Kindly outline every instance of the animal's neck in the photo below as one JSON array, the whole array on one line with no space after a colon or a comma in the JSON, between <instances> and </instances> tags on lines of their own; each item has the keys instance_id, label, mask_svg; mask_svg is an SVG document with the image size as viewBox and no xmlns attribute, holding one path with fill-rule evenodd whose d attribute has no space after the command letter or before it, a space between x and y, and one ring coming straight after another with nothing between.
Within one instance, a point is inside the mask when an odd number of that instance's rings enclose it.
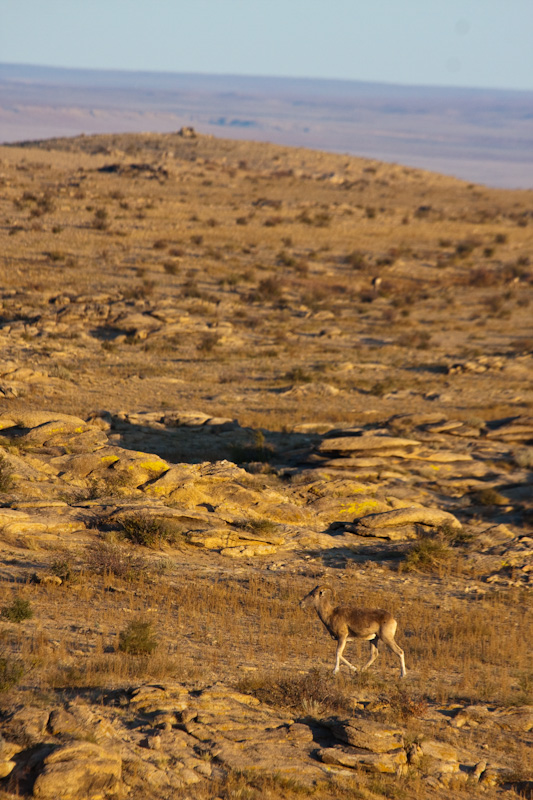
<instances>
[{"instance_id":1,"label":"animal's neck","mask_svg":"<svg viewBox=\"0 0 533 800\"><path fill-rule=\"evenodd\" d=\"M328 598L321 598L321 600L317 607L317 612L322 622L323 622L326 626L330 618L332 609L332 605Z\"/></svg>"}]
</instances>

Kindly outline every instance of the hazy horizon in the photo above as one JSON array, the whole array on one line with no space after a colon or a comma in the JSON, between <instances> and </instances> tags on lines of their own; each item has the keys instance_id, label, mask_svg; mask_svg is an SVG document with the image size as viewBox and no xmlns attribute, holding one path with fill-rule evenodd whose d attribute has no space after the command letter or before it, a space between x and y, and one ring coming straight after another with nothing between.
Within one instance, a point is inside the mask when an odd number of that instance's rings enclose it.
<instances>
[{"instance_id":1,"label":"hazy horizon","mask_svg":"<svg viewBox=\"0 0 533 800\"><path fill-rule=\"evenodd\" d=\"M350 80L212 75L188 73L117 70L93 70L0 64L0 142L8 143L96 133L172 132L183 126L193 126L198 132L225 138L253 140L361 156L439 172L466 180L506 188L533 188L533 164L531 158L533 92L498 89L411 86Z\"/></svg>"},{"instance_id":2,"label":"hazy horizon","mask_svg":"<svg viewBox=\"0 0 533 800\"><path fill-rule=\"evenodd\" d=\"M450 0L445 4L429 5L422 0L385 0L375 5L356 0L337 0L332 4L326 0L271 0L266 4L235 0L197 0L192 4L178 4L168 0L149 5L143 0L93 0L90 5L63 0L23 0L3 0L0 36L0 59L6 63L78 69L190 73L212 75L349 80L410 86L463 87L533 91L533 51L530 41L533 24L533 4L528 0L516 0L504 6L500 0Z\"/></svg>"},{"instance_id":3,"label":"hazy horizon","mask_svg":"<svg viewBox=\"0 0 533 800\"><path fill-rule=\"evenodd\" d=\"M471 85L457 86L452 84L409 83L391 80L367 80L344 77L340 78L312 76L301 76L243 73L212 73L205 71L186 71L151 69L142 69L119 67L114 68L90 67L73 67L57 64L43 64L28 62L0 61L0 69L13 67L19 69L45 70L69 73L111 74L115 75L178 76L185 76L215 79L231 79L275 81L321 84L358 84L376 87L387 87L405 89L418 89L444 91L448 90L457 93L475 92L498 93L529 94L533 95L533 88L506 88L494 86L479 86Z\"/></svg>"}]
</instances>

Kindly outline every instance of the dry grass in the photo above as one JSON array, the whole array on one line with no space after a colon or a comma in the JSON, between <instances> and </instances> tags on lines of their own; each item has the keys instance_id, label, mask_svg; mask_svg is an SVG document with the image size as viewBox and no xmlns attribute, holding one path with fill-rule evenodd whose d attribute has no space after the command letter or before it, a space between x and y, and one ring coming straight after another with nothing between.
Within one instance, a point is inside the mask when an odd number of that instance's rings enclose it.
<instances>
[{"instance_id":1,"label":"dry grass","mask_svg":"<svg viewBox=\"0 0 533 800\"><path fill-rule=\"evenodd\" d=\"M257 473L256 491L283 486L273 471L283 455L283 433L303 423L365 429L370 423L406 419L404 434L417 439L411 413L485 422L528 413L530 386L519 370L527 371L531 334L533 225L522 225L531 205L531 194L484 189L475 193L459 181L338 156L200 138L193 147L172 134L135 139L127 136L88 137L50 149L1 148L4 190L0 206L8 233L0 260L2 324L9 327L10 360L50 378L3 385L2 411L52 409L85 417L103 406L117 419L120 411L197 410L250 427L241 445L228 434L225 456ZM3 582L3 608L22 596L35 615L15 623L2 615L0 633L6 677L2 700L6 707L34 693L172 679L200 685L221 679L298 713L316 717L351 707L358 696L378 697L390 716L418 726L427 704L460 702L510 705L533 702L530 644L533 634L533 611L525 593L478 584L468 543L442 533L407 547L400 570L349 569L333 552L283 553L280 571L270 572L261 559L234 561L180 547L180 532L163 521L134 518L125 533L130 543L87 531L85 550L69 543L69 553L48 551L39 538L2 531L7 573L24 583L39 565L63 579L62 587ZM299 599L326 574L342 598L391 610L399 620L398 641L405 651L408 679L399 684L396 658L385 649L367 674L331 676L335 648L316 617L297 608ZM230 774L227 780L197 789L208 798L315 797L428 797L417 781L355 776L349 787L303 788L274 779ZM456 499L467 491L489 522L504 510L504 491L463 488L428 464L418 470L393 462L387 468L402 491ZM110 470L105 480L62 490L60 500L79 505L97 498L134 499L140 492ZM33 446L2 436L0 459L0 491L7 506L20 481L8 458L34 455ZM140 656L119 651L120 634L138 617L150 625L159 647ZM515 443L492 465L495 473L531 467L531 446ZM100 172L113 151L155 167L137 175ZM503 369L451 375L449 366L485 356L502 358ZM169 323L153 335L120 322L129 313ZM270 519L249 519L243 508L241 528L256 534L276 532ZM157 173L161 152L175 152L180 180ZM358 665L367 660L366 644L352 643L347 657ZM319 498L342 497L328 478ZM189 459L190 453L178 443L170 460ZM347 177L343 184L319 177L332 172ZM140 425L133 447L143 449Z\"/></svg>"},{"instance_id":2,"label":"dry grass","mask_svg":"<svg viewBox=\"0 0 533 800\"><path fill-rule=\"evenodd\" d=\"M225 675L227 680L238 681L243 669L250 670L250 686L290 704L299 692L320 704L329 693L353 691L359 681L379 691L383 681L396 683L396 660L385 648L370 672L354 678L343 675L339 686L330 675L335 650L315 615L305 614L297 604L310 584L281 577L269 579L254 573L241 580L224 577L180 576L178 589L171 569L154 580L141 577L133 584L114 579L115 592L105 591L108 582L86 577L68 588L46 589L32 587L30 595L35 617L10 629L4 644L7 657L20 660L34 685L116 685L132 679L161 679L163 674L204 680ZM533 612L525 594L515 591L489 594L478 599L447 599L444 607L429 591L421 600L417 587L403 583L401 593L367 587L362 598L359 580L354 579L352 592L347 584L342 595L357 598L367 606L388 608L399 618L398 640L406 654L408 690L431 702L481 702L508 705L532 702L533 680L528 642L533 634ZM136 616L144 616L161 645L153 655L135 662L117 651L119 635ZM366 658L366 646L353 643L351 660L361 664ZM68 649L79 644L81 635L82 651L73 662ZM63 632L59 641L50 633L60 624ZM303 670L307 672L294 677L294 670Z\"/></svg>"}]
</instances>

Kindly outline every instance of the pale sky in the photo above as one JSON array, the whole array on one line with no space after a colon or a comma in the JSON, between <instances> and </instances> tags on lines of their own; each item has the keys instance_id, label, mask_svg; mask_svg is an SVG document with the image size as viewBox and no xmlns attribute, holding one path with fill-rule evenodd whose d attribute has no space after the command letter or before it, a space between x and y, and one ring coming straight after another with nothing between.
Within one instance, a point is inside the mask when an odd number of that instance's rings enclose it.
<instances>
[{"instance_id":1,"label":"pale sky","mask_svg":"<svg viewBox=\"0 0 533 800\"><path fill-rule=\"evenodd\" d=\"M128 70L350 79L405 84L520 89L533 89L533 0L0 0L0 62L55 66Z\"/></svg>"}]
</instances>

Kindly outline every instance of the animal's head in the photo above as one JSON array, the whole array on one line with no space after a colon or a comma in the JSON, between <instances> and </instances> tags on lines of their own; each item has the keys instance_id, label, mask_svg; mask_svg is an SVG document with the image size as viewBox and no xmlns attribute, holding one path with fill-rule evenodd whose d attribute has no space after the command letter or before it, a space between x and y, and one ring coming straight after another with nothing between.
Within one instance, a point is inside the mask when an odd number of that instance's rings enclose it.
<instances>
[{"instance_id":1,"label":"animal's head","mask_svg":"<svg viewBox=\"0 0 533 800\"><path fill-rule=\"evenodd\" d=\"M334 594L332 588L326 585L318 585L305 596L300 602L300 607L304 608L310 606L318 607L322 600L326 598L333 601Z\"/></svg>"}]
</instances>

